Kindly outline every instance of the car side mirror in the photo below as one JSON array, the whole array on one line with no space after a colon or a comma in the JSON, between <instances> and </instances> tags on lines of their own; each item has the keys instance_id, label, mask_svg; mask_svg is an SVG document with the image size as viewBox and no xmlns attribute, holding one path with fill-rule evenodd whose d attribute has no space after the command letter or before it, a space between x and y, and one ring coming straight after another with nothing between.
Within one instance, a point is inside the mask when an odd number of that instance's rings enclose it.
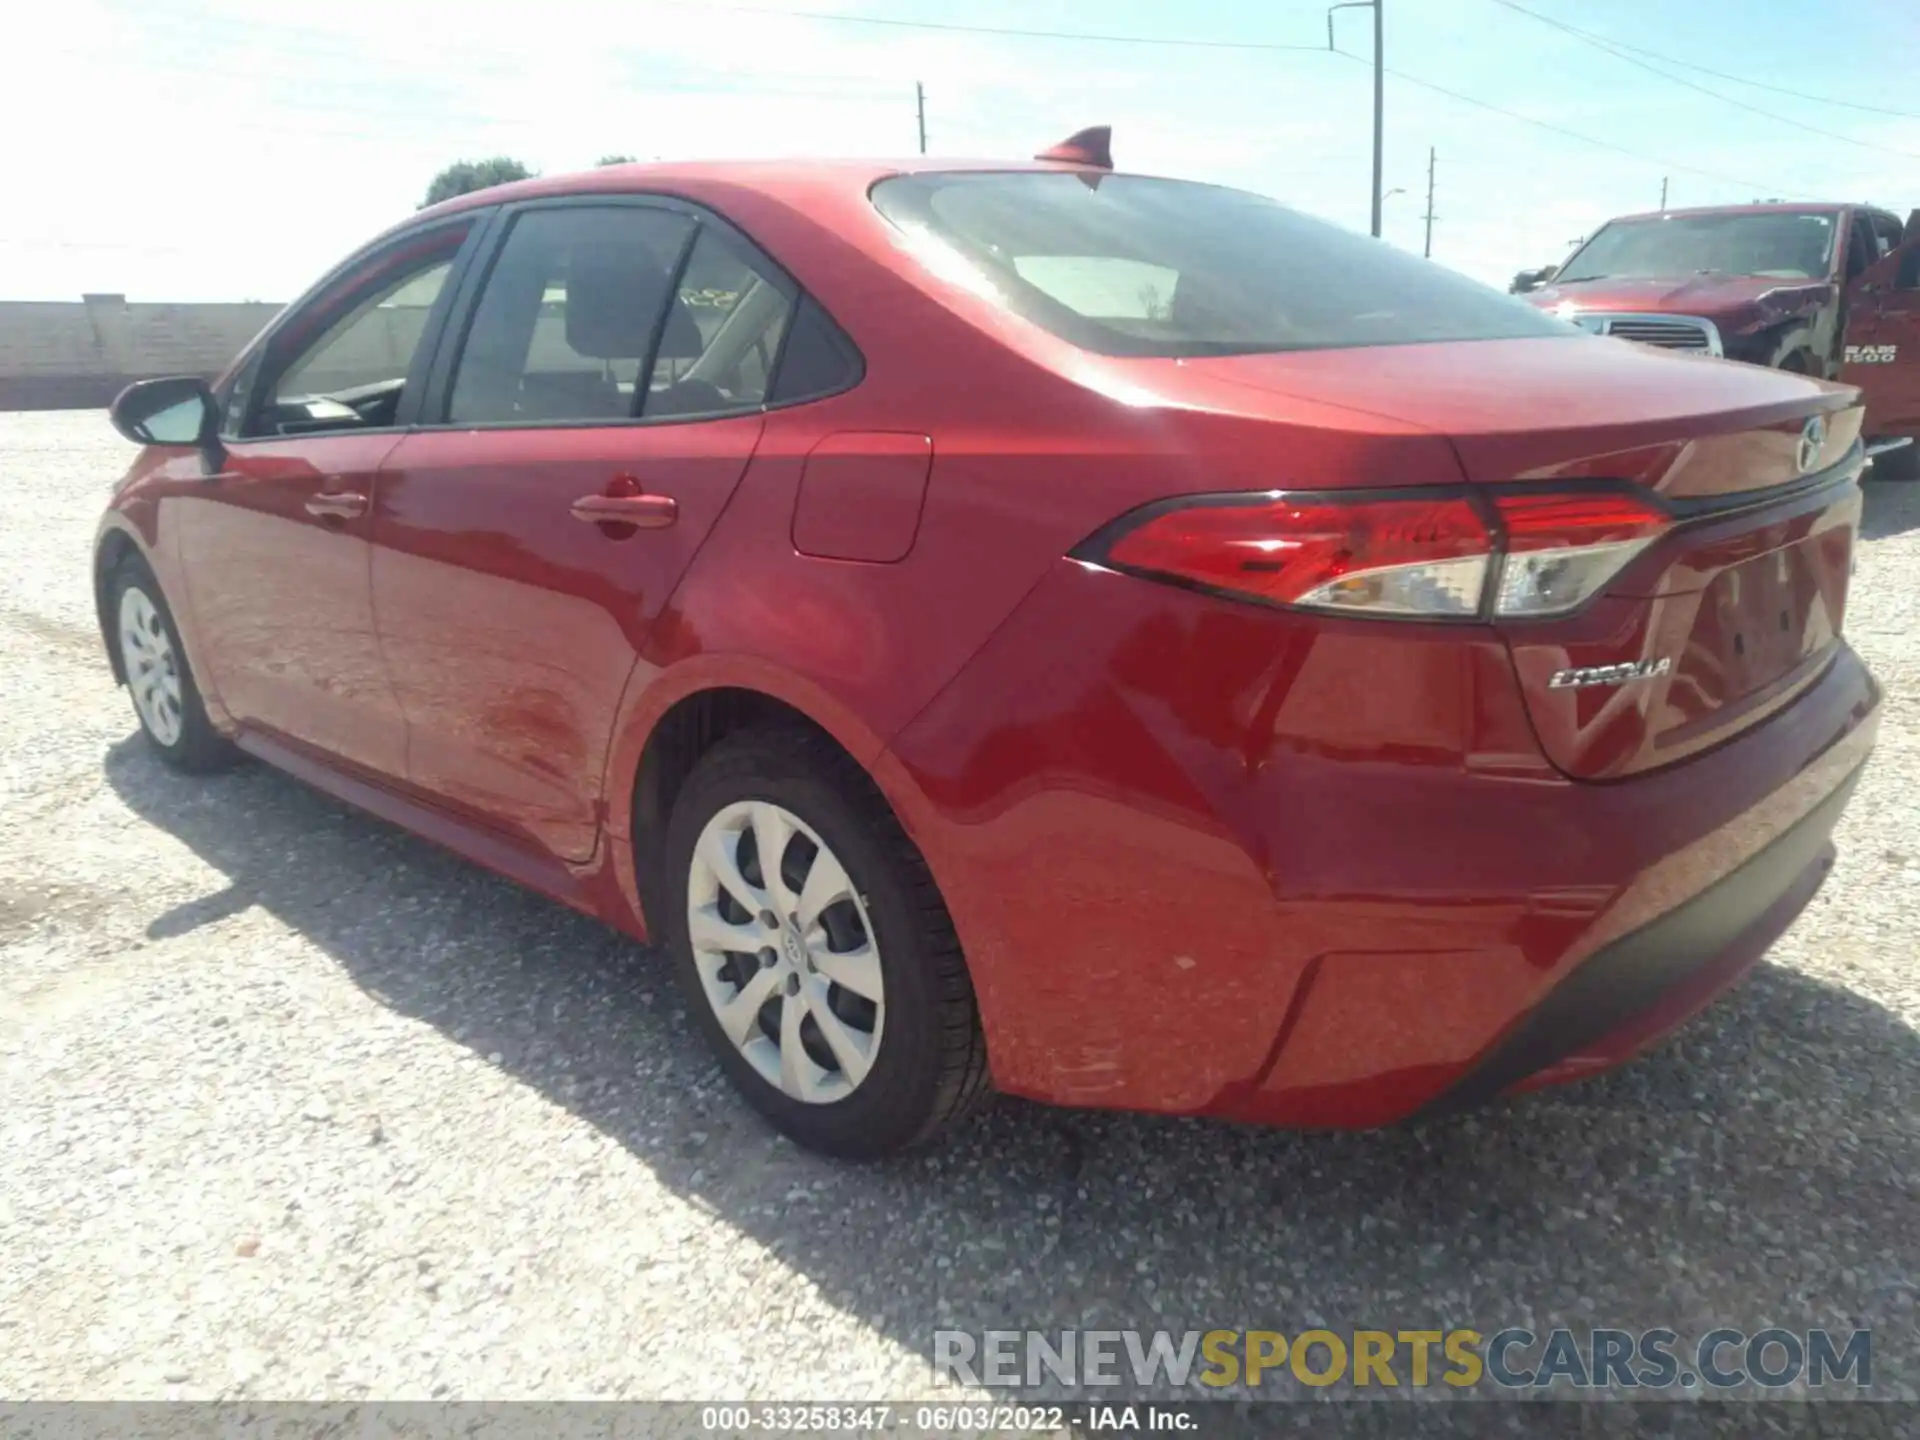
<instances>
[{"instance_id":1,"label":"car side mirror","mask_svg":"<svg viewBox=\"0 0 1920 1440\"><path fill-rule=\"evenodd\" d=\"M199 377L171 377L137 382L123 390L112 403L108 415L117 432L137 445L199 446L212 465L222 450L217 437L219 416L217 404L207 383Z\"/></svg>"}]
</instances>

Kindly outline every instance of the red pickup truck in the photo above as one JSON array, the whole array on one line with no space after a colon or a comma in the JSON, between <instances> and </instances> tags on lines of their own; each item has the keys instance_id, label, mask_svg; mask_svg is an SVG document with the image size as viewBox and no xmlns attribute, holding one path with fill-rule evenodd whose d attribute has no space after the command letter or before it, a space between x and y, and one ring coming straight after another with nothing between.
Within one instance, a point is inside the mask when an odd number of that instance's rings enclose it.
<instances>
[{"instance_id":1,"label":"red pickup truck","mask_svg":"<svg viewBox=\"0 0 1920 1440\"><path fill-rule=\"evenodd\" d=\"M1540 288L1526 290L1528 301L1599 333L1837 379L1859 387L1867 404L1864 435L1880 473L1920 473L1920 209L1903 224L1892 213L1865 205L1770 203L1647 213L1611 219L1582 244Z\"/></svg>"}]
</instances>

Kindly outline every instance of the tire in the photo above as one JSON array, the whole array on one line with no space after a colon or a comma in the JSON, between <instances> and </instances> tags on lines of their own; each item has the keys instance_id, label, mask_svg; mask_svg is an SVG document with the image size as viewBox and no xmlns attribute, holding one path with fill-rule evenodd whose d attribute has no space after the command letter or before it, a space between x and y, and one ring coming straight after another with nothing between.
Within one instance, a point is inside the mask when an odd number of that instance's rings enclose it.
<instances>
[{"instance_id":1,"label":"tire","mask_svg":"<svg viewBox=\"0 0 1920 1440\"><path fill-rule=\"evenodd\" d=\"M1868 478L1872 480L1895 482L1909 482L1920 479L1920 439L1915 443L1883 453L1875 458L1868 473Z\"/></svg>"},{"instance_id":2,"label":"tire","mask_svg":"<svg viewBox=\"0 0 1920 1440\"><path fill-rule=\"evenodd\" d=\"M185 773L206 773L224 768L235 761L238 751L213 728L189 666L177 626L155 576L143 560L131 556L117 565L108 582L108 626L144 738L163 762Z\"/></svg>"},{"instance_id":3,"label":"tire","mask_svg":"<svg viewBox=\"0 0 1920 1440\"><path fill-rule=\"evenodd\" d=\"M1777 346L1767 362L1767 367L1814 377L1824 377L1825 368L1811 347L1809 334L1802 330L1788 335Z\"/></svg>"},{"instance_id":4,"label":"tire","mask_svg":"<svg viewBox=\"0 0 1920 1440\"><path fill-rule=\"evenodd\" d=\"M867 774L825 737L796 728L754 728L728 735L701 757L680 790L666 829L661 890L669 907L665 934L690 1007L734 1085L774 1126L805 1147L844 1159L875 1159L922 1144L974 1111L989 1094L985 1045L968 971L950 917L927 866ZM759 864L759 836L792 825L775 882ZM722 1022L718 1006L754 990L732 1013L734 1035ZM694 908L702 915L696 948Z\"/></svg>"}]
</instances>

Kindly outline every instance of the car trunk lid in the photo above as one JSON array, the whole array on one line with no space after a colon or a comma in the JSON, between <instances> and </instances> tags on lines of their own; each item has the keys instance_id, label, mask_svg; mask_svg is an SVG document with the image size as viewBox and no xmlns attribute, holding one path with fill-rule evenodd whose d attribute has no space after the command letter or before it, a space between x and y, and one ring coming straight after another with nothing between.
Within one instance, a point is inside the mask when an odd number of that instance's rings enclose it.
<instances>
[{"instance_id":1,"label":"car trunk lid","mask_svg":"<svg viewBox=\"0 0 1920 1440\"><path fill-rule=\"evenodd\" d=\"M1860 511L1857 392L1803 377L1598 338L1572 338L1232 357L1184 362L1216 379L1312 401L1334 400L1416 423L1448 436L1470 481L1499 492L1621 487L1658 498L1674 524L1614 576L1590 603L1565 617L1498 621L1544 752L1565 774L1585 780L1616 779L1669 764L1730 738L1781 709L1817 677L1838 644Z\"/></svg>"},{"instance_id":2,"label":"car trunk lid","mask_svg":"<svg viewBox=\"0 0 1920 1440\"><path fill-rule=\"evenodd\" d=\"M1675 526L1626 567L1588 607L1564 619L1501 624L1544 751L1568 775L1609 780L1668 764L1730 738L1784 707L1819 675L1839 642L1861 506L1856 441L1862 413L1855 407L1814 421L1824 443L1802 447L1807 420L1734 428L1647 451L1586 456L1554 467L1554 478L1527 477L1520 483L1549 485L1571 472L1616 472L1656 490L1672 508ZM1802 453L1818 456L1804 470Z\"/></svg>"}]
</instances>

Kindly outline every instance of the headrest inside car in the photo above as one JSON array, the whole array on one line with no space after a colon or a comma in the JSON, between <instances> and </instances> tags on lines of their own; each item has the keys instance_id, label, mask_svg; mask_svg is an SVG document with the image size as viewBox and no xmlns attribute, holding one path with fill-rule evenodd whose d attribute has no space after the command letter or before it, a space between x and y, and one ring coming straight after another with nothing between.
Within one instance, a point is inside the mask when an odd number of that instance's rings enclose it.
<instances>
[{"instance_id":1,"label":"headrest inside car","mask_svg":"<svg viewBox=\"0 0 1920 1440\"><path fill-rule=\"evenodd\" d=\"M600 359L644 359L663 302L669 302L669 274L653 255L629 242L589 240L576 245L569 258L567 271L566 342L577 354ZM676 295L670 301L659 353L662 358L692 358L704 352L700 333L685 305Z\"/></svg>"}]
</instances>

